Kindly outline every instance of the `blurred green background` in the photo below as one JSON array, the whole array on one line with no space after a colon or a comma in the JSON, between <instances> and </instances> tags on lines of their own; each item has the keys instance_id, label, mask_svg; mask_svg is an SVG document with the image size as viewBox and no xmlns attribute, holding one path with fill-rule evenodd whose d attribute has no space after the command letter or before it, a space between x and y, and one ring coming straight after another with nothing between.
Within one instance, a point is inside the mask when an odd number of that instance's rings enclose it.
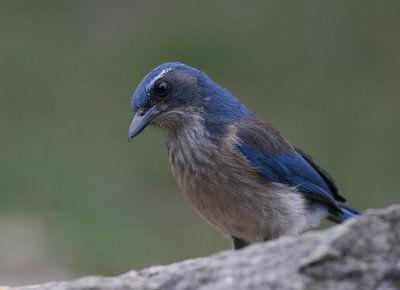
<instances>
[{"instance_id":1,"label":"blurred green background","mask_svg":"<svg viewBox=\"0 0 400 290\"><path fill-rule=\"evenodd\" d=\"M400 1L391 1L141 1L0 1L0 284L18 285L94 274L115 275L131 270L210 254L230 247L230 241L202 220L181 195L170 170L163 132L158 129L148 129L131 143L127 142L127 131L132 118L130 99L141 78L155 66L168 61L181 61L204 71L245 103L251 110L276 126L290 141L310 154L333 175L342 192L353 206L362 209L383 207L400 201L398 182L400 173Z\"/></svg>"}]
</instances>

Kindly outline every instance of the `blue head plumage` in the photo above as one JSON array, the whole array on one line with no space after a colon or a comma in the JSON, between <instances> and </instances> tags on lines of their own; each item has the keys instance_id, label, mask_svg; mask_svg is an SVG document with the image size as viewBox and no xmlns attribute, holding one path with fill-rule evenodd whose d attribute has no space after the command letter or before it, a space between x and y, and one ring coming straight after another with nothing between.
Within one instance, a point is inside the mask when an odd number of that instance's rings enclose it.
<instances>
[{"instance_id":1,"label":"blue head plumage","mask_svg":"<svg viewBox=\"0 0 400 290\"><path fill-rule=\"evenodd\" d=\"M141 130L157 116L172 110L185 112L189 108L203 113L207 129L213 134L221 133L221 129L224 124L231 122L251 114L251 113L244 105L225 89L210 79L206 74L201 71L179 62L170 62L161 65L148 73L140 83L132 98L132 109L136 114L140 108L140 112L144 117L149 111L149 117L143 122L135 122L135 126L131 127L129 139L133 138L132 132L138 134L138 130L134 130L135 127ZM160 91L160 87L167 87L168 93Z\"/></svg>"}]
</instances>

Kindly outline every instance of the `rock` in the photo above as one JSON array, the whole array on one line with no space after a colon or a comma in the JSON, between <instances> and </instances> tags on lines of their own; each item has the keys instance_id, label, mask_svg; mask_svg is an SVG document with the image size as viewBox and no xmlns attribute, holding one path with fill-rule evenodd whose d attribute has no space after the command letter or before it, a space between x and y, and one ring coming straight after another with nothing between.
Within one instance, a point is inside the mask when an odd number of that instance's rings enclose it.
<instances>
[{"instance_id":1,"label":"rock","mask_svg":"<svg viewBox=\"0 0 400 290\"><path fill-rule=\"evenodd\" d=\"M238 251L229 250L207 257L189 260L165 266L155 266L139 271L132 271L117 277L90 276L67 282L55 282L18 288L3 288L8 289L37 290L42 289L72 290L85 289L185 289L372 289L400 289L400 205L393 205L386 209L366 212L360 217L349 220L342 224L321 232L309 232L297 237L289 236L264 243L253 245Z\"/></svg>"}]
</instances>

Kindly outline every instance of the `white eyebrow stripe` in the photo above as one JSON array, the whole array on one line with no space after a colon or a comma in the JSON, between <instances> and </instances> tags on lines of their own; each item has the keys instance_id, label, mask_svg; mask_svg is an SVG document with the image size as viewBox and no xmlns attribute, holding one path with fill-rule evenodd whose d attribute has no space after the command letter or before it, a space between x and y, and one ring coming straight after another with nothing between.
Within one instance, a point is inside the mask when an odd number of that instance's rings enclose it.
<instances>
[{"instance_id":1,"label":"white eyebrow stripe","mask_svg":"<svg viewBox=\"0 0 400 290\"><path fill-rule=\"evenodd\" d=\"M172 66L172 67L164 69L151 80L146 87L147 91L149 91L154 84L155 82L156 81L163 76L168 72L176 68L178 66Z\"/></svg>"}]
</instances>

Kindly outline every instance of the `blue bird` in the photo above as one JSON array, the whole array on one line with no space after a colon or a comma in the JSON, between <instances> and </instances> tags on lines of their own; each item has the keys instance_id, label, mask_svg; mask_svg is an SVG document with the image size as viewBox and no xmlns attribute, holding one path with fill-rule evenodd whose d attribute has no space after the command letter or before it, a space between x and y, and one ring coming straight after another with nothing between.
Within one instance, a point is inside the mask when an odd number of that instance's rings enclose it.
<instances>
[{"instance_id":1,"label":"blue bird","mask_svg":"<svg viewBox=\"0 0 400 290\"><path fill-rule=\"evenodd\" d=\"M132 107L135 115L129 129L129 140L135 137L150 123L165 129L170 163L175 177L183 193L190 203L208 222L233 239L233 248L239 249L250 244L276 238L282 235L297 234L307 228L317 226L323 217L338 223L361 213L346 204L329 174L315 163L311 157L291 144L271 125L255 115L228 91L213 81L203 72L179 62L164 63L146 75L137 88L132 99Z\"/></svg>"}]
</instances>

